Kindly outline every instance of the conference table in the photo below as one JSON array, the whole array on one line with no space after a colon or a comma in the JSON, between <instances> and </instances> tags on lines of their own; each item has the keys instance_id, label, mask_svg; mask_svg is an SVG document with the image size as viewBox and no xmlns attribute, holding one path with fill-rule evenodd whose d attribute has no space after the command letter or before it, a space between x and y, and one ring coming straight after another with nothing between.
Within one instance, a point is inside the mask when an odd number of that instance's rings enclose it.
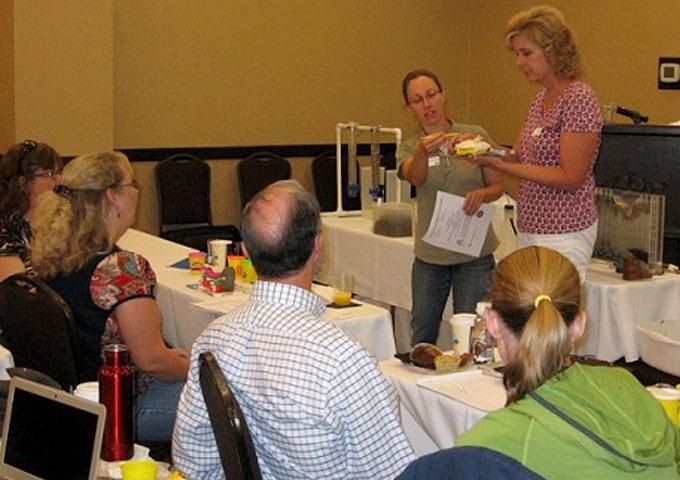
<instances>
[{"instance_id":1,"label":"conference table","mask_svg":"<svg viewBox=\"0 0 680 480\"><path fill-rule=\"evenodd\" d=\"M475 365L461 372L440 375L430 370L403 363L395 358L379 363L383 373L392 383L399 394L402 425L417 457L453 446L457 437L472 427L485 415L504 406L506 395L501 378L487 375Z\"/></svg>"},{"instance_id":2,"label":"conference table","mask_svg":"<svg viewBox=\"0 0 680 480\"><path fill-rule=\"evenodd\" d=\"M583 355L592 355L604 360L613 361L623 357L629 362L639 359L640 340L636 326L643 322L666 320L680 320L680 275L667 272L663 275L646 280L624 281L621 276L599 262L593 262L588 270L584 287L586 295L586 310L589 320L587 331L576 353ZM326 251L323 266L317 277L318 281L329 282L333 274L343 272L355 275L355 289L357 293L370 299L410 311L411 307L411 265L413 261L413 237L392 238L373 234L371 218L361 216L349 217L325 216L323 220ZM501 234L501 249L504 255L508 253L507 243L513 239ZM446 327L443 321L444 328L440 332L440 338Z\"/></svg>"},{"instance_id":3,"label":"conference table","mask_svg":"<svg viewBox=\"0 0 680 480\"><path fill-rule=\"evenodd\" d=\"M197 286L199 276L190 275L187 259L191 248L130 228L117 244L120 248L141 254L149 261L157 276L157 284L155 293L163 318L163 334L166 341L172 346L181 348L189 351L194 341L211 322L225 313L247 301L249 297L250 285L237 282L234 292L212 295ZM390 313L385 309L354 300L356 307L336 309L328 308L324 318L340 327L371 353L379 361L393 357L396 351ZM332 294L331 288L314 284L313 291L328 300Z\"/></svg>"}]
</instances>

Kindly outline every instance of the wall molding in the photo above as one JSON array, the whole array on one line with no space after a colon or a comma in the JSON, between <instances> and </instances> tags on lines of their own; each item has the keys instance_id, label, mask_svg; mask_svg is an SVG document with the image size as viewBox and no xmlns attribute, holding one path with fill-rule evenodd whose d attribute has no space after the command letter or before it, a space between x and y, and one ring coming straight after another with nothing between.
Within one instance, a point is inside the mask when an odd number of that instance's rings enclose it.
<instances>
[{"instance_id":1,"label":"wall molding","mask_svg":"<svg viewBox=\"0 0 680 480\"><path fill-rule=\"evenodd\" d=\"M291 159L305 157L313 158L326 153L335 154L336 144L307 144L305 145L273 145L228 147L224 146L210 147L170 147L148 148L124 148L116 149L126 154L131 162L159 161L176 154L190 154L206 160L236 160L244 158L256 153L265 151ZM381 155L394 154L395 148L395 143L381 143L380 149ZM370 144L360 143L357 147L357 154L363 156L370 156ZM347 146L343 143L343 158L347 153Z\"/></svg>"}]
</instances>

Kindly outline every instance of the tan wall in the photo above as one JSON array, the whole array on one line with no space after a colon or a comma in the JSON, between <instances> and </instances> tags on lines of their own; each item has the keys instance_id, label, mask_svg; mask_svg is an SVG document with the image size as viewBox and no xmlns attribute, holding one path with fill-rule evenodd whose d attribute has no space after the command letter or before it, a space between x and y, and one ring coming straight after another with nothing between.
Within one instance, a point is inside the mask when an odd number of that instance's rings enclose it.
<instances>
[{"instance_id":1,"label":"tan wall","mask_svg":"<svg viewBox=\"0 0 680 480\"><path fill-rule=\"evenodd\" d=\"M659 56L680 56L680 2L672 0L553 0L549 3L560 9L577 35L585 73L584 79L593 86L602 104L611 102L649 115L650 123L663 124L680 119L680 90L657 90L657 69ZM514 65L514 55L505 48L502 37L507 20L516 12L541 2L523 0L490 2L486 0L472 0L472 10L479 13L493 3L492 15L477 15L475 22L471 53L471 57L475 59L470 78L470 116L479 120L497 140L506 143L514 142L537 88L528 86ZM618 123L631 123L626 117L617 117Z\"/></svg>"},{"instance_id":2,"label":"tan wall","mask_svg":"<svg viewBox=\"0 0 680 480\"><path fill-rule=\"evenodd\" d=\"M0 1L0 154L4 153L14 142L14 58L13 47L14 43L13 38L13 2L4 0Z\"/></svg>"},{"instance_id":3,"label":"tan wall","mask_svg":"<svg viewBox=\"0 0 680 480\"><path fill-rule=\"evenodd\" d=\"M466 62L468 47L466 31L470 14L463 1L437 0L383 1L345 0L329 2L318 0L290 0L285 2L228 0L222 1L146 0L120 0L115 2L115 135L117 147L334 143L335 123L351 121L395 127L410 124L401 107L400 82L406 71L425 66L439 72L448 87L464 91L468 75L459 73L459 65ZM465 96L456 96L451 101L461 111L465 106Z\"/></svg>"},{"instance_id":4,"label":"tan wall","mask_svg":"<svg viewBox=\"0 0 680 480\"><path fill-rule=\"evenodd\" d=\"M50 144L64 155L112 149L113 144L113 0L100 0L94 1L50 0L41 2L39 7L32 1L14 1L15 139L33 138Z\"/></svg>"}]
</instances>

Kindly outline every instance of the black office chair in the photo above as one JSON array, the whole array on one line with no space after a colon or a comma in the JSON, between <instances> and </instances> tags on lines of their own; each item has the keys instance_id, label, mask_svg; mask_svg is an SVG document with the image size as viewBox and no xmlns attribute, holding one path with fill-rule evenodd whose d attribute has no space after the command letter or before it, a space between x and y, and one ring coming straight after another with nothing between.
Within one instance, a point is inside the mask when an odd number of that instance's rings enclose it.
<instances>
[{"instance_id":1,"label":"black office chair","mask_svg":"<svg viewBox=\"0 0 680 480\"><path fill-rule=\"evenodd\" d=\"M286 180L291 178L292 172L291 165L288 159L269 152L260 152L252 155L239 161L237 168L237 173L241 202L242 210L250 200L260 191L269 185L279 180Z\"/></svg>"},{"instance_id":2,"label":"black office chair","mask_svg":"<svg viewBox=\"0 0 680 480\"><path fill-rule=\"evenodd\" d=\"M397 478L397 480L419 480L425 478L434 478L444 480L470 479L479 480L539 480L543 478L516 460L506 455L484 447L462 446L442 450L438 452L421 457L412 462Z\"/></svg>"},{"instance_id":3,"label":"black office chair","mask_svg":"<svg viewBox=\"0 0 680 480\"><path fill-rule=\"evenodd\" d=\"M11 351L16 367L25 367L36 370L56 380L64 390L71 391L77 383L78 342L76 325L71 309L59 295L42 281L23 274L15 274L0 283L0 343Z\"/></svg>"},{"instance_id":4,"label":"black office chair","mask_svg":"<svg viewBox=\"0 0 680 480\"><path fill-rule=\"evenodd\" d=\"M236 243L241 241L240 232L235 225L213 225L212 221L210 183L210 166L203 160L190 154L177 154L164 159L156 165L155 172L160 218L160 236L167 239L202 251L206 250L207 241L211 239L229 239Z\"/></svg>"},{"instance_id":5,"label":"black office chair","mask_svg":"<svg viewBox=\"0 0 680 480\"><path fill-rule=\"evenodd\" d=\"M313 159L311 164L312 176L315 193L320 205L322 211L335 211L337 207L337 167L335 153L327 152ZM347 193L348 175L348 167L347 158L343 158L341 167L343 195L343 200L342 207L343 211L361 210L361 200L359 194L355 197L349 197Z\"/></svg>"},{"instance_id":6,"label":"black office chair","mask_svg":"<svg viewBox=\"0 0 680 480\"><path fill-rule=\"evenodd\" d=\"M212 352L204 352L199 355L199 370L200 384L213 430L225 476L231 480L258 480L262 478L254 446L245 419L236 399L228 387L226 380Z\"/></svg>"}]
</instances>

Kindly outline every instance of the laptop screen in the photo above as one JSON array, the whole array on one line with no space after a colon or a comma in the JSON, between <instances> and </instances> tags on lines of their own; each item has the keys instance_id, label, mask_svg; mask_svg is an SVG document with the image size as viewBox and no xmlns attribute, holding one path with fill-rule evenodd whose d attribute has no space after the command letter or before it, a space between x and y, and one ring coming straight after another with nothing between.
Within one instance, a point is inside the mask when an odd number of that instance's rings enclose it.
<instances>
[{"instance_id":1,"label":"laptop screen","mask_svg":"<svg viewBox=\"0 0 680 480\"><path fill-rule=\"evenodd\" d=\"M13 378L10 388L10 394L3 432L3 441L0 457L0 478L21 479L35 477L43 479L57 479L88 480L96 478L105 413L105 409L102 405L79 398L62 391L17 378Z\"/></svg>"}]
</instances>

